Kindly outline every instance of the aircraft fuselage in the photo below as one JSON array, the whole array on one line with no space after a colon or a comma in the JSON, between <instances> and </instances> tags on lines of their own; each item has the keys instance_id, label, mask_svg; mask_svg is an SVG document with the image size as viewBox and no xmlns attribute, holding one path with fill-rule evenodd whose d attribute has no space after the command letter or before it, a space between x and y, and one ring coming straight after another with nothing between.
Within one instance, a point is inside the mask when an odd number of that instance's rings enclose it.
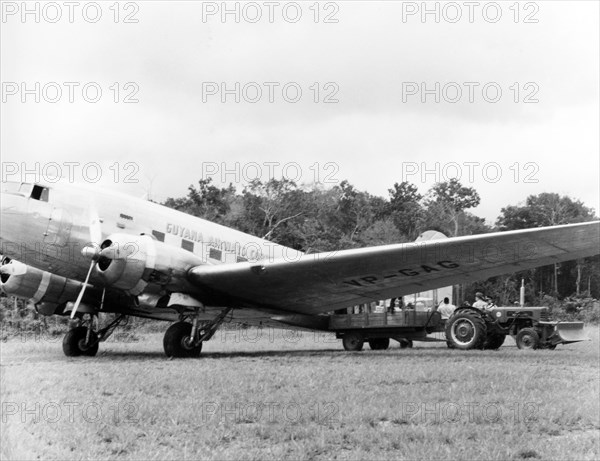
<instances>
[{"instance_id":1,"label":"aircraft fuselage","mask_svg":"<svg viewBox=\"0 0 600 461\"><path fill-rule=\"evenodd\" d=\"M295 258L298 251L148 201L112 192L100 192L84 187L36 184L27 186L20 186L20 191L3 192L1 197L2 229L0 236L1 254L39 269L77 280L84 280L90 261L80 253L85 246L99 246L110 234L147 235L170 246L188 251L202 259L203 263L210 265L246 261L254 262L285 257Z\"/></svg>"}]
</instances>

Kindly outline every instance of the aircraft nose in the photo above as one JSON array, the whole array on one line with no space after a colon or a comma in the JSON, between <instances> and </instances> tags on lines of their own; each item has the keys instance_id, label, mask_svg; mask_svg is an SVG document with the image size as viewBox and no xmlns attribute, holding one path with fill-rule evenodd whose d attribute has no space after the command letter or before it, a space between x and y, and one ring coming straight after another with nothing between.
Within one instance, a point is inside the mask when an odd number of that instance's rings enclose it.
<instances>
[{"instance_id":1,"label":"aircraft nose","mask_svg":"<svg viewBox=\"0 0 600 461\"><path fill-rule=\"evenodd\" d=\"M0 254L9 254L8 245L19 243L19 235L22 234L27 207L27 202L26 198L18 195L2 192L0 192Z\"/></svg>"},{"instance_id":2,"label":"aircraft nose","mask_svg":"<svg viewBox=\"0 0 600 461\"><path fill-rule=\"evenodd\" d=\"M10 216L17 213L19 214L23 214L26 208L26 201L25 197L15 194L8 193L4 192L0 192L0 209L2 218L7 217L12 217Z\"/></svg>"}]
</instances>

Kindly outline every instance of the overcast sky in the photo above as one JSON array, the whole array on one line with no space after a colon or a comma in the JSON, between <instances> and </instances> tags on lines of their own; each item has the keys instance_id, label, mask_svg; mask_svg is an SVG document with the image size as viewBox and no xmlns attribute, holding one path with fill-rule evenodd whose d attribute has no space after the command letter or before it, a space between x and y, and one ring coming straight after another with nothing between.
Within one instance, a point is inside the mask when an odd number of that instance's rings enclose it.
<instances>
[{"instance_id":1,"label":"overcast sky","mask_svg":"<svg viewBox=\"0 0 600 461\"><path fill-rule=\"evenodd\" d=\"M94 180L98 162L103 176L99 183L139 196L149 192L154 199L186 195L188 186L209 173L217 173L214 182L237 183L238 190L261 169L264 178L286 176L301 183L319 179L330 186L344 179L373 194L387 196L387 189L406 178L424 192L435 182L459 175L462 183L477 188L483 200L474 212L493 223L504 205L522 203L528 195L546 191L567 194L599 210L599 2L558 1L479 3L471 7L464 3L427 2L430 13L423 16L422 2L285 2L227 3L230 13L222 17L222 2L149 2L80 4L71 10L63 3L29 2L30 13L23 16L22 2L3 2L1 29L1 148L4 179L22 178L23 167L51 176L59 164L67 182L69 170L64 162L73 162L73 180Z\"/></svg>"}]
</instances>

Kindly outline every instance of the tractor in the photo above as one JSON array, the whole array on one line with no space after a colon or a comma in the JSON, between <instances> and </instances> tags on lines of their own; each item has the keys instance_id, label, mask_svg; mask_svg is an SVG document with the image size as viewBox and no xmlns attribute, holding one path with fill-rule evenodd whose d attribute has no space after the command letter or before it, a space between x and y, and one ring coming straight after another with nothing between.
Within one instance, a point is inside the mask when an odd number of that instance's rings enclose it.
<instances>
[{"instance_id":1,"label":"tractor","mask_svg":"<svg viewBox=\"0 0 600 461\"><path fill-rule=\"evenodd\" d=\"M513 336L519 349L555 349L558 344L565 344L588 340L583 331L584 322L566 322L550 321L548 307L502 307L490 306L484 309L480 309L470 306L457 308L451 317L447 320L445 328L446 341L449 348L453 348L466 350L473 349L498 349L504 342L507 335Z\"/></svg>"}]
</instances>

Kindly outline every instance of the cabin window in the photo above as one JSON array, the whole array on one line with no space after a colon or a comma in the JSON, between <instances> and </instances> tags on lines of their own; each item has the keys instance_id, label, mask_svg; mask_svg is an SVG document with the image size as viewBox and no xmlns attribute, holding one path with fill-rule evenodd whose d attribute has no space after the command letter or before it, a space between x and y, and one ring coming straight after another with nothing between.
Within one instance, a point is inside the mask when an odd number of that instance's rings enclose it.
<instances>
[{"instance_id":1,"label":"cabin window","mask_svg":"<svg viewBox=\"0 0 600 461\"><path fill-rule=\"evenodd\" d=\"M153 229L152 234L156 239L157 240L161 242L164 242L165 238L165 233L158 231L154 230Z\"/></svg>"},{"instance_id":2,"label":"cabin window","mask_svg":"<svg viewBox=\"0 0 600 461\"><path fill-rule=\"evenodd\" d=\"M194 242L188 240L182 239L181 247L185 250L192 252L194 251Z\"/></svg>"},{"instance_id":3,"label":"cabin window","mask_svg":"<svg viewBox=\"0 0 600 461\"><path fill-rule=\"evenodd\" d=\"M27 197L30 197L33 187L33 185L29 183L21 183L19 190L19 193Z\"/></svg>"},{"instance_id":4,"label":"cabin window","mask_svg":"<svg viewBox=\"0 0 600 461\"><path fill-rule=\"evenodd\" d=\"M222 251L214 248L210 248L209 251L209 258L218 260L220 261L222 257Z\"/></svg>"},{"instance_id":5,"label":"cabin window","mask_svg":"<svg viewBox=\"0 0 600 461\"><path fill-rule=\"evenodd\" d=\"M30 197L33 199L41 201L48 202L49 194L49 188L38 185L34 185Z\"/></svg>"}]
</instances>

